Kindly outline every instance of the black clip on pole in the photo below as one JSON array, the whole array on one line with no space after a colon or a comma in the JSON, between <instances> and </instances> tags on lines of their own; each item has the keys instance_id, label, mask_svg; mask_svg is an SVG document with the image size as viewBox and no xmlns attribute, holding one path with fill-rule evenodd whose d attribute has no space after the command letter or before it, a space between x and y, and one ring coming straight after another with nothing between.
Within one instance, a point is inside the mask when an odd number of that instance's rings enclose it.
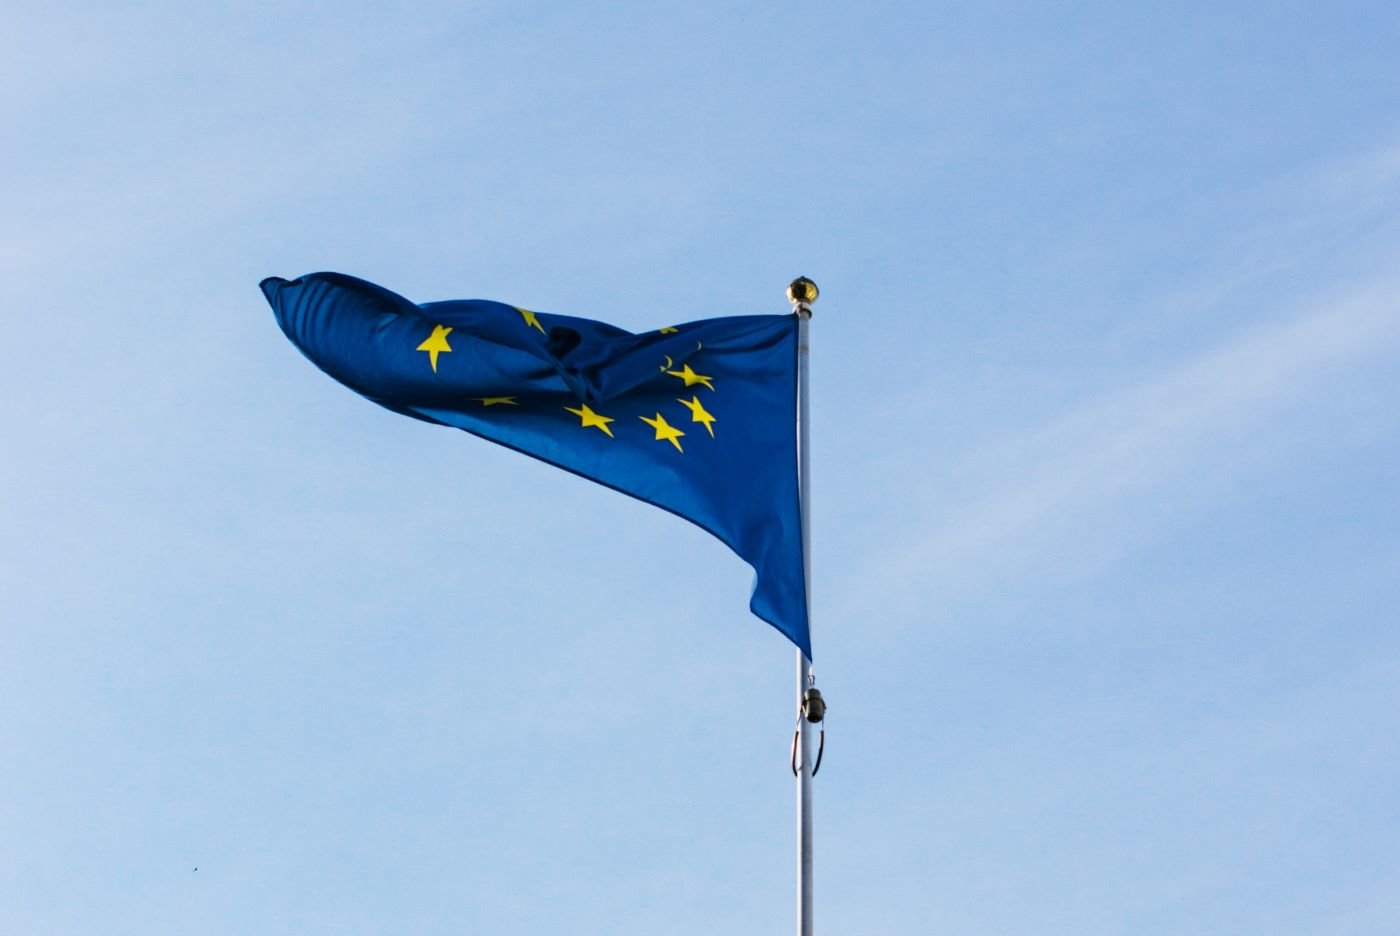
<instances>
[{"instance_id":1,"label":"black clip on pole","mask_svg":"<svg viewBox=\"0 0 1400 936\"><path fill-rule=\"evenodd\" d=\"M820 768L824 751L824 745L826 704L819 690L813 687L805 690L798 714L798 725L794 732L791 750L791 766L794 777L799 775L798 760L798 752L801 727L800 721L805 717L809 723L819 724L819 745L816 759L812 769L812 777L816 776Z\"/></svg>"}]
</instances>

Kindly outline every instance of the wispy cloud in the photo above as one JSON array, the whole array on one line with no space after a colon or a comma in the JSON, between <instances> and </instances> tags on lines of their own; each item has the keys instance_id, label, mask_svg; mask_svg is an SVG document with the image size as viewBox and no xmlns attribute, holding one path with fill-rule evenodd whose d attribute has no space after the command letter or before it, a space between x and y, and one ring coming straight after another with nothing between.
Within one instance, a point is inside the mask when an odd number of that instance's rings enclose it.
<instances>
[{"instance_id":1,"label":"wispy cloud","mask_svg":"<svg viewBox=\"0 0 1400 936\"><path fill-rule=\"evenodd\" d=\"M963 563L995 551L1056 521L1164 485L1212 460L1231 457L1225 441L1265 421L1290 402L1313 391L1328 375L1368 357L1395 353L1400 346L1400 283L1377 284L1343 299L1323 304L1290 323L1262 328L1135 385L1117 391L1024 436L1007 441L977 456L977 468L993 481L974 502L944 523L925 545L941 560Z\"/></svg>"},{"instance_id":2,"label":"wispy cloud","mask_svg":"<svg viewBox=\"0 0 1400 936\"><path fill-rule=\"evenodd\" d=\"M951 472L960 478L955 494L936 493L920 506L890 550L871 560L862 577L894 591L925 590L930 579L974 589L1036 567L1061 567L1067 562L1099 564L1139 544L1147 512L1169 510L1171 502L1197 496L1201 477L1228 478L1248 469L1252 442L1288 443L1294 432L1285 421L1291 407L1326 393L1333 384L1367 366L1400 357L1400 279L1373 276L1357 282L1356 271L1331 269L1317 255L1335 250L1336 232L1347 227L1400 176L1400 147L1386 147L1317 172L1276 212L1289 216L1295 226L1276 240L1271 250L1252 249L1253 284L1233 275L1187 289L1214 306L1228 296L1278 295L1280 268L1292 278L1310 264L1329 291L1298 302L1174 361L1156 361L1138 381L1109 387L1089 401L966 454ZM1311 229L1314 249L1310 258L1298 230ZM1256 297L1245 300L1257 311L1263 303ZM1145 296L1144 308L1160 302ZM1380 247L1372 237L1366 249Z\"/></svg>"}]
</instances>

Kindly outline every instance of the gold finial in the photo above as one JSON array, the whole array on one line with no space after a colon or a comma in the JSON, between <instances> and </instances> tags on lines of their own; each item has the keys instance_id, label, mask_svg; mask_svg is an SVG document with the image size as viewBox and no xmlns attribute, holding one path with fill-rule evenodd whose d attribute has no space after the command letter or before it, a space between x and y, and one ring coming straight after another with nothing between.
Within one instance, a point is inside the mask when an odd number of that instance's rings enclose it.
<instances>
[{"instance_id":1,"label":"gold finial","mask_svg":"<svg viewBox=\"0 0 1400 936\"><path fill-rule=\"evenodd\" d=\"M787 296L797 314L811 315L811 304L817 300L819 293L817 285L811 280L805 277L798 277L787 287Z\"/></svg>"}]
</instances>

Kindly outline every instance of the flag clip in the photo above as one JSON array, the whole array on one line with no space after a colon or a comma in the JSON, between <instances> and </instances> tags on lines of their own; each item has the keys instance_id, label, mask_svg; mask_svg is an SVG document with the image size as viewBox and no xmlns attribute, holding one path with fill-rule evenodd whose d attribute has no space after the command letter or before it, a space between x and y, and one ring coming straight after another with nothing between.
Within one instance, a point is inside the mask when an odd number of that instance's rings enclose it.
<instances>
[{"instance_id":1,"label":"flag clip","mask_svg":"<svg viewBox=\"0 0 1400 936\"><path fill-rule=\"evenodd\" d=\"M798 723L794 733L791 749L791 766L794 777L799 775L798 759L799 755L799 745L802 728L801 722L804 718L808 723L820 725L817 755L811 771L811 776L815 777L820 768L824 751L824 745L826 705L820 691L813 686L805 691L798 712Z\"/></svg>"}]
</instances>

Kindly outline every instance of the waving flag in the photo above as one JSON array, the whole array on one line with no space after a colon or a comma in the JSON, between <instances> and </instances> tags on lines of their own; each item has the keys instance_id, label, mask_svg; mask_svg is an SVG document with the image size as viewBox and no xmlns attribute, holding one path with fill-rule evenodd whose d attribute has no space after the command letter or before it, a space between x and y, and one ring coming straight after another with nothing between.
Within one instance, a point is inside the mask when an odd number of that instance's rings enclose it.
<instances>
[{"instance_id":1,"label":"waving flag","mask_svg":"<svg viewBox=\"0 0 1400 936\"><path fill-rule=\"evenodd\" d=\"M316 273L290 281L274 277L260 283L283 331L310 360L336 380L386 408L425 421L458 428L553 464L684 517L717 536L756 570L751 611L786 635L810 658L797 473L796 412L797 317L793 316L741 316L703 320L635 334L598 321L533 311L484 299L415 304L383 288L344 274Z\"/></svg>"}]
</instances>

